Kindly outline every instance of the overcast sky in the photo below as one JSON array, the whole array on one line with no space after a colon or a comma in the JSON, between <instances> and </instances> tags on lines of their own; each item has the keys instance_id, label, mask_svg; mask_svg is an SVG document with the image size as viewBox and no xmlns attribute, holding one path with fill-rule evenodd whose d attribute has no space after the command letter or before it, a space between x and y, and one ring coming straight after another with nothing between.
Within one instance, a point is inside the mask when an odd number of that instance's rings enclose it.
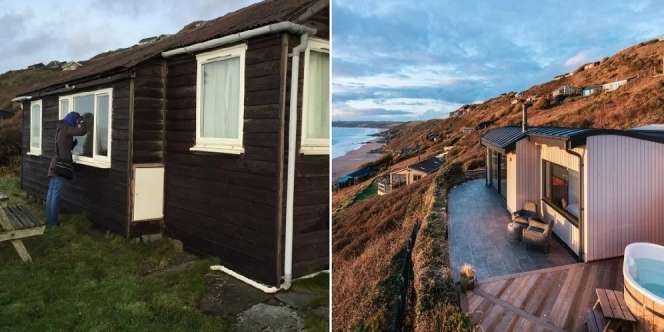
<instances>
[{"instance_id":1,"label":"overcast sky","mask_svg":"<svg viewBox=\"0 0 664 332\"><path fill-rule=\"evenodd\" d=\"M123 0L106 1L102 0L63 0L57 1L35 0L0 0L0 73L13 69L24 68L32 64L41 62L46 63L52 60L84 60L104 51L131 46L143 38L166 33L175 33L185 25L193 21L215 18L258 1L254 0Z\"/></svg>"},{"instance_id":2,"label":"overcast sky","mask_svg":"<svg viewBox=\"0 0 664 332\"><path fill-rule=\"evenodd\" d=\"M628 1L620 0L588 1L443 1L439 0L413 1L373 0L369 1L335 0L333 4L333 116L335 120L406 120L440 118L463 104L485 100L503 92L524 90L534 84L549 80L555 75L572 70L584 63L601 58L633 44L664 34L664 4L656 1Z\"/></svg>"}]
</instances>

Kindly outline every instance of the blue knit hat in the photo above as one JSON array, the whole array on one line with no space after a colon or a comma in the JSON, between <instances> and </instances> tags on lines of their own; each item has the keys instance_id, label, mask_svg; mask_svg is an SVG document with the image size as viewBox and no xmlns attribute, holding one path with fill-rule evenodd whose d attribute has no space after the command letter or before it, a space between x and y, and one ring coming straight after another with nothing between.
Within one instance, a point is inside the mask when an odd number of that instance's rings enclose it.
<instances>
[{"instance_id":1,"label":"blue knit hat","mask_svg":"<svg viewBox=\"0 0 664 332\"><path fill-rule=\"evenodd\" d=\"M71 112L67 114L63 120L67 125L71 127L75 127L76 125L77 120L80 118L80 114L76 112Z\"/></svg>"}]
</instances>

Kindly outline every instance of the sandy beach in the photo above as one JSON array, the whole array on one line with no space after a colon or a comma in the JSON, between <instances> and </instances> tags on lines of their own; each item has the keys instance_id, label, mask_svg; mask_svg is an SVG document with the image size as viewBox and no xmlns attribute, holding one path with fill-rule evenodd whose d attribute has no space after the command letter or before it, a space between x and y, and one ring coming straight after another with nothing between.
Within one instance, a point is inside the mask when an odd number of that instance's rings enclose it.
<instances>
[{"instance_id":1,"label":"sandy beach","mask_svg":"<svg viewBox=\"0 0 664 332\"><path fill-rule=\"evenodd\" d=\"M336 181L338 178L351 172L357 169L364 164L378 159L382 157L383 153L372 153L372 151L381 147L384 143L369 142L356 149L351 151L342 156L332 159L332 182Z\"/></svg>"}]
</instances>

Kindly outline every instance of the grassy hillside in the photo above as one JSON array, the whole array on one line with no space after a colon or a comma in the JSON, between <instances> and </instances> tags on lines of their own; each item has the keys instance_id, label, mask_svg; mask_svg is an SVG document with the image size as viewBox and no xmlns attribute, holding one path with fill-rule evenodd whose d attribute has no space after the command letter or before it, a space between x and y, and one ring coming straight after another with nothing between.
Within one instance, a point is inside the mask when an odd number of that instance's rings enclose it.
<instances>
[{"instance_id":1,"label":"grassy hillside","mask_svg":"<svg viewBox=\"0 0 664 332\"><path fill-rule=\"evenodd\" d=\"M333 217L333 256L334 270L333 281L334 325L340 329L364 327L383 329L389 328L400 294L394 290L404 261L397 259L407 247L415 223L421 226L412 254L414 277L413 292L417 293L410 323L415 330L426 330L441 322L454 331L468 328L463 318L449 321L450 317L457 317L458 309L453 302L432 303L427 299L444 298L451 288L445 271L447 266L447 243L443 236L446 224L435 204L429 204L433 196L436 202L445 200L445 185L435 182L432 175L413 185L399 189L387 195L364 200L354 204L354 195L363 191L356 187L339 191L333 198L335 213ZM652 123L664 123L664 76L659 75L662 67L661 58L664 53L664 41L638 44L600 61L599 65L586 70L578 70L571 76L537 85L519 93L524 97L533 97L534 103L529 110L529 126L601 127L606 128L630 128ZM512 104L517 92L508 92L479 104L467 106L459 117L401 124L387 131L386 151L392 154L394 162L390 169L416 162L418 156L428 156L442 152L445 147L452 147L447 157L447 169L456 164L461 175L466 170L484 167L484 151L479 142L480 136L491 128L508 125L521 125L521 106ZM566 83L579 87L621 80L634 77L629 84L611 92L604 92L586 97L579 96L558 100L552 98L550 93ZM464 133L465 126L478 130ZM445 177L445 169L437 177Z\"/></svg>"}]
</instances>

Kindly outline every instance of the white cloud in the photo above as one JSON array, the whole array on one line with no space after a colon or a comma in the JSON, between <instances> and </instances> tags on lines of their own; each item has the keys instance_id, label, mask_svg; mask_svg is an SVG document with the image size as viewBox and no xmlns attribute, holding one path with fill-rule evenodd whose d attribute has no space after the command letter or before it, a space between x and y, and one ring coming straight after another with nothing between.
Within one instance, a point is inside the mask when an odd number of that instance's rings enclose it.
<instances>
[{"instance_id":1,"label":"white cloud","mask_svg":"<svg viewBox=\"0 0 664 332\"><path fill-rule=\"evenodd\" d=\"M486 79L485 77L477 75L464 75L457 73L453 67L448 65L425 65L421 66L406 66L395 72L389 72L360 76L345 76L337 75L333 80L333 93L340 95L349 92L357 91L359 89L402 89L425 88L432 88L453 86L462 81L477 81Z\"/></svg>"},{"instance_id":2,"label":"white cloud","mask_svg":"<svg viewBox=\"0 0 664 332\"><path fill-rule=\"evenodd\" d=\"M566 68L571 69L575 69L584 64L589 62L593 59L589 55L587 50L582 50L566 60L565 59L564 65Z\"/></svg>"},{"instance_id":3,"label":"white cloud","mask_svg":"<svg viewBox=\"0 0 664 332\"><path fill-rule=\"evenodd\" d=\"M461 104L450 102L444 100L429 98L365 98L363 99L355 99L343 102L336 103L333 107L333 116L334 120L370 120L393 119L398 118L402 120L418 120L434 118L442 118L446 117L448 113L459 108Z\"/></svg>"}]
</instances>

